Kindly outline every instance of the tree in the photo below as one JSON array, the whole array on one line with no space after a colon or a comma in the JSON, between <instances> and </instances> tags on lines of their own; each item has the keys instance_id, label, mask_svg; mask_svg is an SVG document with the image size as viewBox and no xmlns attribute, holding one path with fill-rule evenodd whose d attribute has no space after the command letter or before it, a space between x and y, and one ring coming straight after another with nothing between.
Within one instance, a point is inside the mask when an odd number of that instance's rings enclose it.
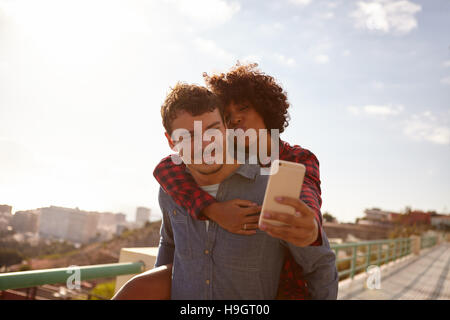
<instances>
[{"instance_id":1,"label":"tree","mask_svg":"<svg viewBox=\"0 0 450 320\"><path fill-rule=\"evenodd\" d=\"M336 222L337 220L334 216L327 212L325 212L322 216L324 221L327 222Z\"/></svg>"},{"instance_id":2,"label":"tree","mask_svg":"<svg viewBox=\"0 0 450 320\"><path fill-rule=\"evenodd\" d=\"M23 258L21 254L17 251L13 249L5 248L1 248L0 251L0 267L1 267L5 266L7 270L7 268L12 265L22 262Z\"/></svg>"}]
</instances>

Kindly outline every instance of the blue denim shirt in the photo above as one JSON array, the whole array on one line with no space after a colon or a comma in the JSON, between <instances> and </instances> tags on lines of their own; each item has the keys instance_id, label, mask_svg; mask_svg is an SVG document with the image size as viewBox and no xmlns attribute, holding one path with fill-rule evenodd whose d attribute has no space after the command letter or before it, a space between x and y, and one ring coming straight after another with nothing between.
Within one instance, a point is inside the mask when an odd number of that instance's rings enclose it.
<instances>
[{"instance_id":1,"label":"blue denim shirt","mask_svg":"<svg viewBox=\"0 0 450 320\"><path fill-rule=\"evenodd\" d=\"M322 229L322 246L299 247L272 237L259 229L255 235L248 236L230 233L211 220L207 231L204 221L192 219L188 213L174 202L170 196L160 189L159 201L163 216L160 244L155 267L173 262L171 299L272 299L276 297L280 275L284 259L284 246L288 247L297 263L303 268L303 273L312 299L337 299L338 277L335 262L335 256L329 245L325 232ZM260 174L259 165L243 164L219 185L216 200L225 201L238 198L252 201L261 205L264 197L268 176Z\"/></svg>"}]
</instances>

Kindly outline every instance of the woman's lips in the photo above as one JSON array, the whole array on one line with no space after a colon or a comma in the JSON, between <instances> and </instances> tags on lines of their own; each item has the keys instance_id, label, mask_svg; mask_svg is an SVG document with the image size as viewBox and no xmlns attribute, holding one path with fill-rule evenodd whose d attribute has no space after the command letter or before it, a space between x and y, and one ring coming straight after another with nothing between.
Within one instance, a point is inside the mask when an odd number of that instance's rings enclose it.
<instances>
[{"instance_id":1,"label":"woman's lips","mask_svg":"<svg viewBox=\"0 0 450 320\"><path fill-rule=\"evenodd\" d=\"M241 129L245 132L247 130L246 127L240 126L236 127L235 126L234 130Z\"/></svg>"}]
</instances>

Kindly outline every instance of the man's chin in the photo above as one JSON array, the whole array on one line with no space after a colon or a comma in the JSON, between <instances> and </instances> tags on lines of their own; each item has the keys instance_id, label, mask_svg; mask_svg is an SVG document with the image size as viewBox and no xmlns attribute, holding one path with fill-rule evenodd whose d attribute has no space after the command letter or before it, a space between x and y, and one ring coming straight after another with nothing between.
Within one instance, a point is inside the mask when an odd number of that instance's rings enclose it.
<instances>
[{"instance_id":1,"label":"man's chin","mask_svg":"<svg viewBox=\"0 0 450 320\"><path fill-rule=\"evenodd\" d=\"M203 175L209 175L214 174L221 170L223 166L223 164L213 164L207 165L209 164L203 164L197 165L193 164L195 165L191 165L188 167L192 170L194 170Z\"/></svg>"}]
</instances>

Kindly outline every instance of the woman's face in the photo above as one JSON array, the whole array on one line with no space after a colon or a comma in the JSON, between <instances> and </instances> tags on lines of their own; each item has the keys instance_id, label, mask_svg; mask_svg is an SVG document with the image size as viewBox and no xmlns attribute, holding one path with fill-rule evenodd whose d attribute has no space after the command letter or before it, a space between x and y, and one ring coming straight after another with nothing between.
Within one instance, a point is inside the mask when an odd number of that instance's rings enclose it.
<instances>
[{"instance_id":1,"label":"woman's face","mask_svg":"<svg viewBox=\"0 0 450 320\"><path fill-rule=\"evenodd\" d=\"M255 130L255 140L249 137L245 139L245 146L247 147L251 144L257 142L259 137L259 129L266 129L266 126L262 117L261 116L250 103L245 102L243 103L239 103L231 102L225 109L224 115L225 125L230 129L241 129L245 132L250 129L250 131Z\"/></svg>"},{"instance_id":2,"label":"woman's face","mask_svg":"<svg viewBox=\"0 0 450 320\"><path fill-rule=\"evenodd\" d=\"M262 129L266 129L266 127L263 119L250 103L241 103L237 104L232 101L225 109L224 117L226 126L231 129L242 129L245 131L248 129L252 129L257 130Z\"/></svg>"}]
</instances>

